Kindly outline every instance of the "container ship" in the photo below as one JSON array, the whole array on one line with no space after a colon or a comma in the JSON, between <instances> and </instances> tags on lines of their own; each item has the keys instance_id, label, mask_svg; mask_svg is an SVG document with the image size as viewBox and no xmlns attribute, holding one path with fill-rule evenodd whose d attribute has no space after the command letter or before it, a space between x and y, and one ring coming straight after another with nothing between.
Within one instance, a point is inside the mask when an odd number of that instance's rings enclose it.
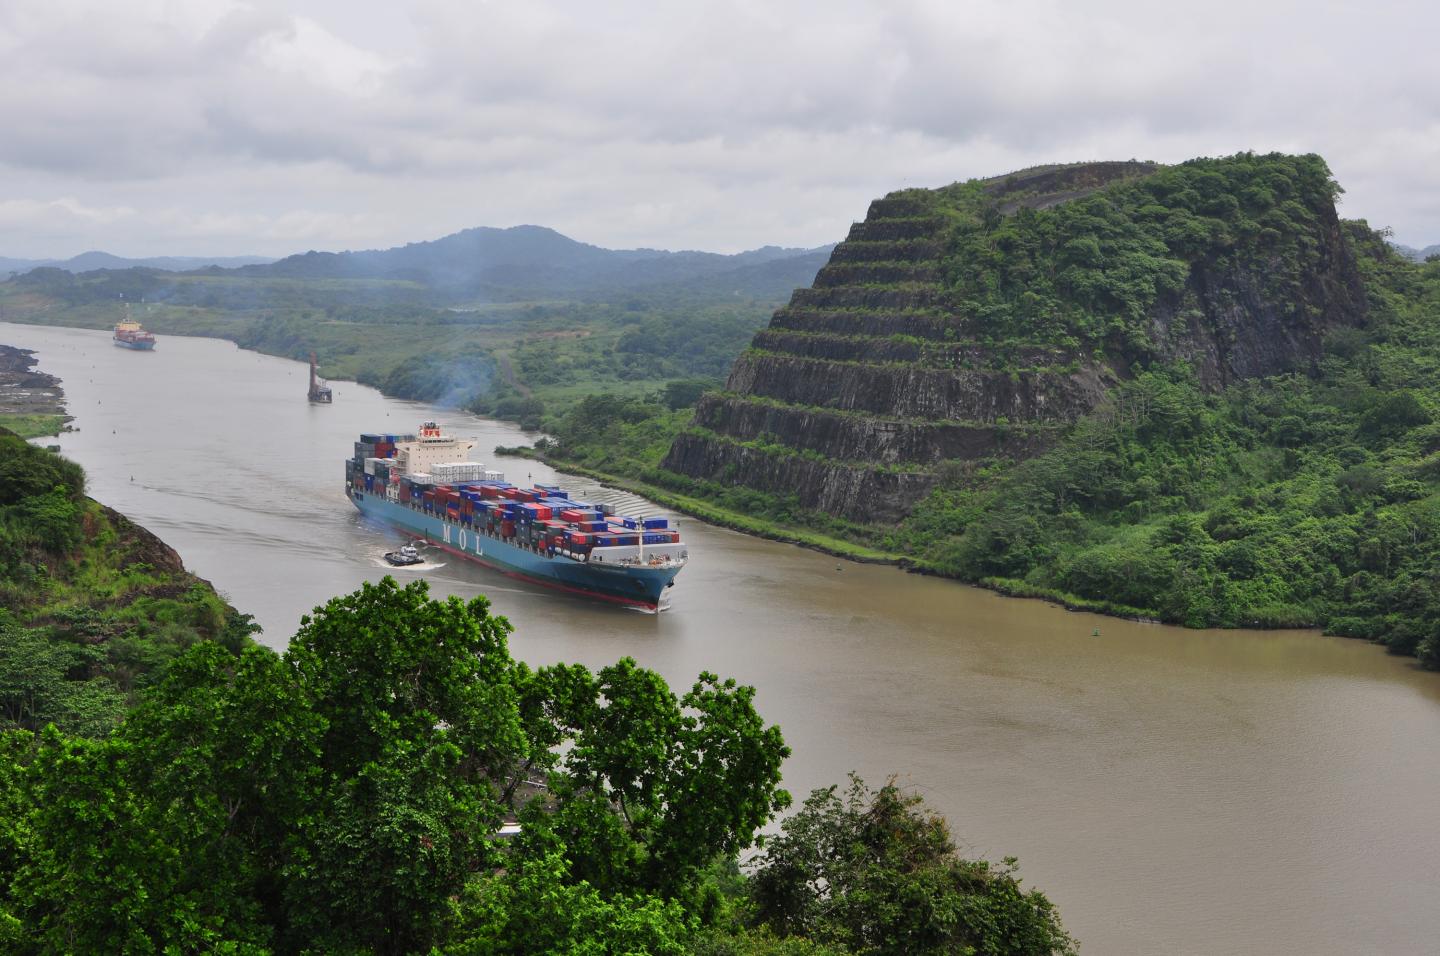
<instances>
[{"instance_id":1,"label":"container ship","mask_svg":"<svg viewBox=\"0 0 1440 956\"><path fill-rule=\"evenodd\" d=\"M361 513L405 531L449 553L527 581L592 598L654 611L665 607L664 596L687 561L689 554L677 528L666 518L618 516L609 506L571 499L561 487L539 484L527 489L505 482L503 474L468 459L475 442L446 436L435 422L424 422L417 435L362 434L346 464L345 494Z\"/></svg>"},{"instance_id":2,"label":"container ship","mask_svg":"<svg viewBox=\"0 0 1440 956\"><path fill-rule=\"evenodd\" d=\"M155 339L152 333L144 330L140 322L132 320L128 317L114 325L113 341L116 346L137 350L153 350L155 346Z\"/></svg>"}]
</instances>

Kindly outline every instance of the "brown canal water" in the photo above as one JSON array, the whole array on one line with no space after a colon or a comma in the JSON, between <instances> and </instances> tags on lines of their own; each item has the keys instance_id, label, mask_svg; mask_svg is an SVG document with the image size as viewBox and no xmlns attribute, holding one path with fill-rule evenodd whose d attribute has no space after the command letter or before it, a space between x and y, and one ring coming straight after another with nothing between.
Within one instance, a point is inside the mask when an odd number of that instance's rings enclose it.
<instances>
[{"instance_id":1,"label":"brown canal water","mask_svg":"<svg viewBox=\"0 0 1440 956\"><path fill-rule=\"evenodd\" d=\"M785 783L798 796L857 770L874 784L893 774L945 814L968 854L1020 857L1023 876L1058 903L1067 925L1089 954L1432 954L1440 950L1440 678L1364 644L1302 632L1190 631L1091 616L881 567L857 565L681 519L692 557L661 615L646 615L534 588L451 559L417 572L440 594L487 594L515 626L512 650L532 664L575 660L595 667L629 654L684 687L703 669L755 684L764 716L780 724L792 749ZM59 439L64 451L88 469L91 495L140 521L178 549L189 565L265 626L264 642L283 648L302 612L388 572L379 556L401 537L363 522L342 495L342 463L359 431L406 431L432 416L456 433L479 437L477 456L516 480L552 478L545 466L481 453L525 438L510 426L394 400L354 384L336 383L333 407L308 405L304 364L248 353L220 341L163 337L152 354L114 348L107 333L0 325L0 342L37 350L41 370L61 376L79 432ZM567 489L656 513L657 507L561 475Z\"/></svg>"}]
</instances>

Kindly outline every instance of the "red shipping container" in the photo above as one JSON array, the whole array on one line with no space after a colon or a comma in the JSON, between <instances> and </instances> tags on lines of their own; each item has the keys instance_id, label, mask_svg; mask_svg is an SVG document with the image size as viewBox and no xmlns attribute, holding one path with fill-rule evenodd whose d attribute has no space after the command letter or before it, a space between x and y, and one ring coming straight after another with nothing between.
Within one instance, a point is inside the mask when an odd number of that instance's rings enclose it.
<instances>
[{"instance_id":1,"label":"red shipping container","mask_svg":"<svg viewBox=\"0 0 1440 956\"><path fill-rule=\"evenodd\" d=\"M499 497L509 500L518 500L519 496L519 490L514 488L503 488L499 490Z\"/></svg>"},{"instance_id":2,"label":"red shipping container","mask_svg":"<svg viewBox=\"0 0 1440 956\"><path fill-rule=\"evenodd\" d=\"M581 520L582 513L579 509L565 509L560 512L560 518L568 522L577 522Z\"/></svg>"},{"instance_id":3,"label":"red shipping container","mask_svg":"<svg viewBox=\"0 0 1440 956\"><path fill-rule=\"evenodd\" d=\"M485 486L481 485L479 492L482 498L492 500L501 497L501 489L493 486Z\"/></svg>"}]
</instances>

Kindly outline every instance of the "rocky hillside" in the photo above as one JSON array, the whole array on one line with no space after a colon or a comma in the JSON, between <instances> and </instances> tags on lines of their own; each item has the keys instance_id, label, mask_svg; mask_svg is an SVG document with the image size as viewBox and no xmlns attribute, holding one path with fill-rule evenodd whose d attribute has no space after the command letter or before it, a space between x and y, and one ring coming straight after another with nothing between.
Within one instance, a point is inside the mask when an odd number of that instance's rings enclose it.
<instances>
[{"instance_id":1,"label":"rocky hillside","mask_svg":"<svg viewBox=\"0 0 1440 956\"><path fill-rule=\"evenodd\" d=\"M1157 364L1189 363L1205 388L1315 365L1327 330L1366 323L1366 298L1334 207L1336 188L1320 158L1246 155L1165 167L1131 161L1044 167L933 190L907 190L876 200L807 289L798 290L734 365L724 391L703 397L690 427L677 437L662 466L691 478L798 498L798 505L862 523L890 523L904 516L946 475L996 459L1024 459L1043 451L1104 400L1112 387Z\"/></svg>"}]
</instances>

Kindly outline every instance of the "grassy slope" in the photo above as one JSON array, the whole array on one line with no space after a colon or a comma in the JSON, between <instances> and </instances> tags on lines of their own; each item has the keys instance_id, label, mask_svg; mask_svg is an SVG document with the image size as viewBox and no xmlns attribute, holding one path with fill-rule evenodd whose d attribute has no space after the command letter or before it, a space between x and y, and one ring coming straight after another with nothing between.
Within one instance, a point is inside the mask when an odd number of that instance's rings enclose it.
<instances>
[{"instance_id":1,"label":"grassy slope","mask_svg":"<svg viewBox=\"0 0 1440 956\"><path fill-rule=\"evenodd\" d=\"M7 429L22 438L29 439L40 437L59 435L68 419L65 414L37 414L0 414L0 428Z\"/></svg>"}]
</instances>

